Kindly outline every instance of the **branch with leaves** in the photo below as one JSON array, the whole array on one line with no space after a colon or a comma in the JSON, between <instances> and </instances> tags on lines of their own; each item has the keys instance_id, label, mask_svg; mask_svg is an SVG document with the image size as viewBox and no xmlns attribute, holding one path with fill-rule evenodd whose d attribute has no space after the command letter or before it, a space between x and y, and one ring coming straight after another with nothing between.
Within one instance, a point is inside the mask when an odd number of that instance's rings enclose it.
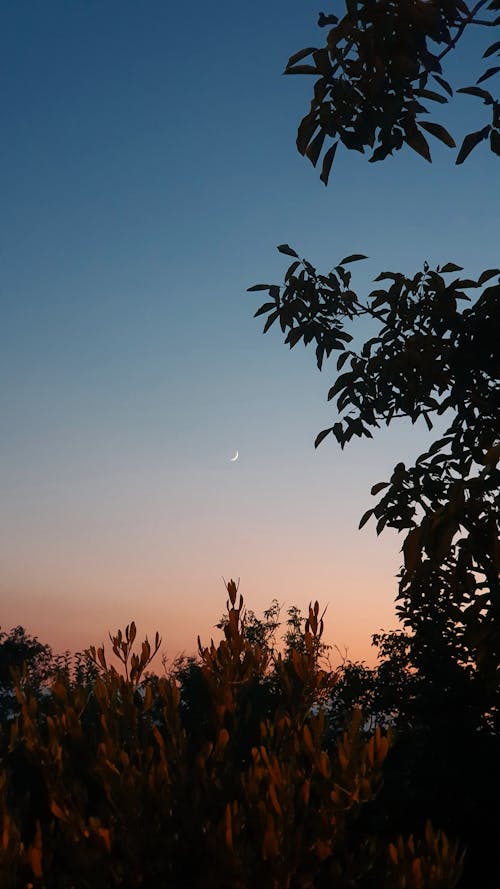
<instances>
[{"instance_id":1,"label":"branch with leaves","mask_svg":"<svg viewBox=\"0 0 500 889\"><path fill-rule=\"evenodd\" d=\"M443 75L442 61L450 51L455 49L467 28L474 26L491 29L500 26L499 0L481 0L471 8L462 0L442 0L407 2L399 0L345 0L346 14L339 20L338 16L320 14L319 27L329 27L324 47L307 47L290 56L285 74L316 76L310 109L298 128L297 149L316 166L321 155L321 179L326 185L339 144L362 153L371 148L370 162L381 161L406 144L429 162L432 158L425 133L429 133L447 146L455 149L455 140L442 124L421 118L429 112L428 103L445 104L454 96L453 88ZM500 65L493 65L481 73L475 85L463 87L456 91L481 99L491 110L491 119L480 130L466 135L455 162L460 165L480 141L489 140L491 151L500 155L500 101L479 85L500 72ZM496 40L484 52L483 59L500 55L500 40Z\"/></svg>"}]
</instances>

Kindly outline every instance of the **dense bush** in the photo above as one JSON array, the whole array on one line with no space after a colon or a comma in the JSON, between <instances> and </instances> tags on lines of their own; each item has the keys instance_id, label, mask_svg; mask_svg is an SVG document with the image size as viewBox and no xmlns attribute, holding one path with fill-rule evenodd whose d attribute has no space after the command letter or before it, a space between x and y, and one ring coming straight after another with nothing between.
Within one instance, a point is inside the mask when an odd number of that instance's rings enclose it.
<instances>
[{"instance_id":1,"label":"dense bush","mask_svg":"<svg viewBox=\"0 0 500 889\"><path fill-rule=\"evenodd\" d=\"M371 821L360 817L378 793L391 738L378 728L367 737L360 711L354 711L345 731L326 750L324 701L330 698L337 676L322 668L320 659L322 626L317 602L310 610L299 647L271 657L269 647L247 637L241 595L237 603L237 585L231 580L223 641L200 649L200 661L183 672L184 691L195 682L196 694L190 703L175 676L146 676L152 652L147 639L138 655L132 654L136 625L113 638L113 648L124 664L123 672L108 666L103 649L88 651L101 673L92 684L80 685L66 678L54 682L42 708L35 694L17 685L20 717L4 724L1 737L0 786L1 843L0 848L0 886L4 889L110 889L114 887L199 887L203 889L350 887L455 887L462 866L458 847L428 824L421 837L387 837L385 832L367 828ZM192 719L195 698L197 719Z\"/></svg>"}]
</instances>

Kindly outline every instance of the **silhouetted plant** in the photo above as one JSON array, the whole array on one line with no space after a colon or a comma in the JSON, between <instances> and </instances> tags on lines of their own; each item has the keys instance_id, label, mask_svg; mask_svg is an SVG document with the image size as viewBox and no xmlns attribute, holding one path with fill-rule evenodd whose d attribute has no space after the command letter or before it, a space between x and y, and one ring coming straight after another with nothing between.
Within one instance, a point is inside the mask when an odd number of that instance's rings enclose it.
<instances>
[{"instance_id":1,"label":"silhouetted plant","mask_svg":"<svg viewBox=\"0 0 500 889\"><path fill-rule=\"evenodd\" d=\"M389 749L389 734L377 728L369 738L363 730L361 713L357 710L331 750L325 747L325 708L310 705L330 696L338 677L320 666L317 655L323 629L318 603L310 606L300 646L285 659L279 652L270 668L267 647L245 637L242 598L231 580L222 641L199 646L200 660L195 672L202 688L203 716L198 732L190 735L183 718L180 689L174 676L141 678L153 652L147 645L135 656L133 624L112 638L113 649L124 665L126 675L109 666L103 647L91 655L101 669L91 688L56 680L46 712L41 712L35 695L17 688L21 715L0 737L0 815L3 831L0 847L0 888L35 886L39 889L103 889L160 885L220 889L279 889L403 886L415 889L455 886L462 865L458 848L429 826L422 838L381 838L364 828L361 815L380 789L382 766ZM266 686L271 668L275 687L262 712L259 686Z\"/></svg>"}]
</instances>

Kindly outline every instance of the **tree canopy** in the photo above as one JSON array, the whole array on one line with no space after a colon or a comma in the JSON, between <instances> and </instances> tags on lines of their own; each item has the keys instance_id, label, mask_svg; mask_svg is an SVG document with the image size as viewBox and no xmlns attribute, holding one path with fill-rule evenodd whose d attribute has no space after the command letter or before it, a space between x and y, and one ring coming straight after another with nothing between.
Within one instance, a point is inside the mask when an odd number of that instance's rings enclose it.
<instances>
[{"instance_id":1,"label":"tree canopy","mask_svg":"<svg viewBox=\"0 0 500 889\"><path fill-rule=\"evenodd\" d=\"M498 331L500 327L500 269L492 267L471 279L457 263L445 262L431 269L427 263L413 275L386 270L375 278L375 287L365 297L354 290L349 264L367 258L357 251L345 257L324 275L286 243L277 250L293 259L281 284L257 284L250 291L267 291L269 298L254 314L266 316L264 333L278 321L291 349L299 342L315 344L318 368L335 351L338 375L327 396L335 400L339 418L316 436L316 447L332 433L343 448L354 436L371 438L377 428L405 417L414 423L421 417L431 430L437 417L449 424L411 466L399 461L389 479L374 483L371 494L380 498L361 518L360 527L373 516L379 533L388 526L404 534L398 612L405 624L418 634L423 651L449 648L458 663L474 665L495 694L500 676L500 545L498 540L500 460L500 411ZM444 102L454 93L442 76L442 62L451 50L455 51L468 27L494 28L500 25L499 2L479 2L471 9L463 2L407 2L347 0L344 17L320 14L319 27L329 26L325 48L308 47L290 58L285 72L316 75L311 110L298 127L297 149L316 165L325 143L334 140L324 155L321 176L326 183L338 143L350 150L374 149L370 160L382 160L405 144L431 160L421 126L451 145L452 141L437 124L427 124L420 118L428 112L421 100ZM478 85L458 90L483 100L493 111L492 121L480 132L495 153L499 153L499 102ZM352 327L362 318L370 318L373 334L360 349L352 349ZM479 134L467 134L457 158L459 164L479 140ZM500 54L500 41L495 41L484 52L487 59ZM500 70L490 68L477 79L482 83ZM428 89L431 77L446 95ZM314 64L303 64L310 55Z\"/></svg>"}]
</instances>

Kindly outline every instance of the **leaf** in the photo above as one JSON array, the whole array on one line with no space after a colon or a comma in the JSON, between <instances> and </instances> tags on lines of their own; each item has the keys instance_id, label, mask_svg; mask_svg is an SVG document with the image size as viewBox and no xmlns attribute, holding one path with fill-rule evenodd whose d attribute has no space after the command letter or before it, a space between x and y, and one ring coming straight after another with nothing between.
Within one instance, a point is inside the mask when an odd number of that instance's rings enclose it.
<instances>
[{"instance_id":1,"label":"leaf","mask_svg":"<svg viewBox=\"0 0 500 889\"><path fill-rule=\"evenodd\" d=\"M367 510L362 517L359 523L358 529L360 530L367 522L370 518L373 513L374 513L374 509L372 508L368 510Z\"/></svg>"},{"instance_id":2,"label":"leaf","mask_svg":"<svg viewBox=\"0 0 500 889\"><path fill-rule=\"evenodd\" d=\"M275 322L279 315L279 311L274 311L268 318L265 324L263 329L263 333L266 333L269 329L271 325Z\"/></svg>"},{"instance_id":3,"label":"leaf","mask_svg":"<svg viewBox=\"0 0 500 889\"><path fill-rule=\"evenodd\" d=\"M457 92L472 95L483 99L486 104L493 104L493 98L489 92L478 87L472 86L473 87L462 88L457 90Z\"/></svg>"},{"instance_id":4,"label":"leaf","mask_svg":"<svg viewBox=\"0 0 500 889\"><path fill-rule=\"evenodd\" d=\"M271 310L271 309L275 309L276 305L274 302L269 302L264 304L255 312L253 317L257 317Z\"/></svg>"},{"instance_id":5,"label":"leaf","mask_svg":"<svg viewBox=\"0 0 500 889\"><path fill-rule=\"evenodd\" d=\"M247 292L264 291L269 289L271 285L265 284L257 284L247 288Z\"/></svg>"},{"instance_id":6,"label":"leaf","mask_svg":"<svg viewBox=\"0 0 500 889\"><path fill-rule=\"evenodd\" d=\"M300 327L295 327L290 330L285 340L285 344L290 344L290 349L293 348L302 337L302 331Z\"/></svg>"},{"instance_id":7,"label":"leaf","mask_svg":"<svg viewBox=\"0 0 500 889\"><path fill-rule=\"evenodd\" d=\"M331 146L325 154L323 159L322 168L320 179L327 186L331 168L334 159L338 144L338 141Z\"/></svg>"},{"instance_id":8,"label":"leaf","mask_svg":"<svg viewBox=\"0 0 500 889\"><path fill-rule=\"evenodd\" d=\"M331 400L339 391L342 388L346 385L346 381L353 376L352 372L350 371L339 376L332 387L329 390L327 399Z\"/></svg>"},{"instance_id":9,"label":"leaf","mask_svg":"<svg viewBox=\"0 0 500 889\"><path fill-rule=\"evenodd\" d=\"M469 134L465 137L455 163L458 165L463 163L463 162L475 147L488 136L491 128L488 126L479 131Z\"/></svg>"},{"instance_id":10,"label":"leaf","mask_svg":"<svg viewBox=\"0 0 500 889\"><path fill-rule=\"evenodd\" d=\"M388 486L390 484L387 482L379 482L374 485L371 489L371 495L375 495Z\"/></svg>"},{"instance_id":11,"label":"leaf","mask_svg":"<svg viewBox=\"0 0 500 889\"><path fill-rule=\"evenodd\" d=\"M312 163L315 168L322 149L326 134L324 131L320 131L315 137L309 144L306 150L305 154Z\"/></svg>"},{"instance_id":12,"label":"leaf","mask_svg":"<svg viewBox=\"0 0 500 889\"><path fill-rule=\"evenodd\" d=\"M333 428L329 428L320 432L317 436L314 443L314 447L317 448L319 445L327 436L329 434L333 431Z\"/></svg>"},{"instance_id":13,"label":"leaf","mask_svg":"<svg viewBox=\"0 0 500 889\"><path fill-rule=\"evenodd\" d=\"M448 82L438 75L434 74L433 75L434 79L438 82L441 87L451 96L453 96L453 90Z\"/></svg>"},{"instance_id":14,"label":"leaf","mask_svg":"<svg viewBox=\"0 0 500 889\"><path fill-rule=\"evenodd\" d=\"M298 65L291 68L287 66L284 73L288 75L295 75L304 74L317 75L318 73L316 66L310 65Z\"/></svg>"},{"instance_id":15,"label":"leaf","mask_svg":"<svg viewBox=\"0 0 500 889\"><path fill-rule=\"evenodd\" d=\"M478 286L482 286L487 281L493 277L500 274L500 269L489 269L482 272L478 280Z\"/></svg>"},{"instance_id":16,"label":"leaf","mask_svg":"<svg viewBox=\"0 0 500 889\"><path fill-rule=\"evenodd\" d=\"M500 155L500 133L496 130L492 130L490 136L490 148L495 154Z\"/></svg>"},{"instance_id":17,"label":"leaf","mask_svg":"<svg viewBox=\"0 0 500 889\"><path fill-rule=\"evenodd\" d=\"M287 68L294 65L301 60L311 54L316 50L316 47L307 47L297 52L290 57L287 64Z\"/></svg>"},{"instance_id":18,"label":"leaf","mask_svg":"<svg viewBox=\"0 0 500 889\"><path fill-rule=\"evenodd\" d=\"M307 147L318 127L317 121L313 112L311 112L303 118L299 126L296 141L297 148L300 154L304 155Z\"/></svg>"},{"instance_id":19,"label":"leaf","mask_svg":"<svg viewBox=\"0 0 500 889\"><path fill-rule=\"evenodd\" d=\"M288 280L295 272L299 266L300 265L300 261L294 261L289 267L285 275L285 280Z\"/></svg>"},{"instance_id":20,"label":"leaf","mask_svg":"<svg viewBox=\"0 0 500 889\"><path fill-rule=\"evenodd\" d=\"M452 137L444 127L436 123L423 121L420 124L421 127L429 132L448 146L452 148L456 147L456 143Z\"/></svg>"},{"instance_id":21,"label":"leaf","mask_svg":"<svg viewBox=\"0 0 500 889\"><path fill-rule=\"evenodd\" d=\"M405 135L405 140L407 144L429 162L431 162L431 157L429 147L427 142L420 130L416 127L407 131Z\"/></svg>"},{"instance_id":22,"label":"leaf","mask_svg":"<svg viewBox=\"0 0 500 889\"><path fill-rule=\"evenodd\" d=\"M446 263L441 269L441 273L446 273L463 270L463 267L461 267L453 263Z\"/></svg>"},{"instance_id":23,"label":"leaf","mask_svg":"<svg viewBox=\"0 0 500 889\"><path fill-rule=\"evenodd\" d=\"M436 92L431 90L424 89L415 90L415 95L424 98L443 104L447 104L447 98Z\"/></svg>"},{"instance_id":24,"label":"leaf","mask_svg":"<svg viewBox=\"0 0 500 889\"><path fill-rule=\"evenodd\" d=\"M498 50L500 50L500 41L496 41L491 45L487 49L483 54L483 58L489 57L490 56Z\"/></svg>"},{"instance_id":25,"label":"leaf","mask_svg":"<svg viewBox=\"0 0 500 889\"><path fill-rule=\"evenodd\" d=\"M360 254L353 254L343 258L338 265L342 266L349 263L361 260L368 259L368 256Z\"/></svg>"},{"instance_id":26,"label":"leaf","mask_svg":"<svg viewBox=\"0 0 500 889\"><path fill-rule=\"evenodd\" d=\"M406 571L410 573L414 571L415 569L421 562L422 541L423 531L422 527L414 527L408 534L403 544L403 551Z\"/></svg>"},{"instance_id":27,"label":"leaf","mask_svg":"<svg viewBox=\"0 0 500 889\"><path fill-rule=\"evenodd\" d=\"M475 82L478 84L484 81L500 71L500 66L496 66L491 68L490 68Z\"/></svg>"},{"instance_id":28,"label":"leaf","mask_svg":"<svg viewBox=\"0 0 500 889\"><path fill-rule=\"evenodd\" d=\"M337 361L337 369L339 372L343 366L352 353L346 349L339 357Z\"/></svg>"},{"instance_id":29,"label":"leaf","mask_svg":"<svg viewBox=\"0 0 500 889\"><path fill-rule=\"evenodd\" d=\"M277 249L280 253L291 256L295 258L299 258L297 253L288 245L286 244L282 244L277 247Z\"/></svg>"}]
</instances>

